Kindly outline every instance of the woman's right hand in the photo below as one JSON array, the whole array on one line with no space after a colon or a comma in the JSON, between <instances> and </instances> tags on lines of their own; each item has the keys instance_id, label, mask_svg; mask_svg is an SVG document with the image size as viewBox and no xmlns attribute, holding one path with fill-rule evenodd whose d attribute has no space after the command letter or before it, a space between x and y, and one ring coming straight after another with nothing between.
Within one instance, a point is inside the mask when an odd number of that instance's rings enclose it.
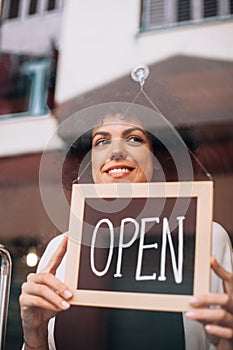
<instances>
[{"instance_id":1,"label":"woman's right hand","mask_svg":"<svg viewBox=\"0 0 233 350\"><path fill-rule=\"evenodd\" d=\"M30 344L36 345L35 343L41 342L47 340L47 327L49 319L55 316L60 311L68 309L70 307L69 300L73 295L71 290L62 282L55 277L55 273L63 258L66 252L67 246L67 237L64 237L60 245L49 261L45 268L39 273L32 273L28 275L27 280L22 286L22 292L19 299L21 311L22 324L26 341Z\"/></svg>"}]
</instances>

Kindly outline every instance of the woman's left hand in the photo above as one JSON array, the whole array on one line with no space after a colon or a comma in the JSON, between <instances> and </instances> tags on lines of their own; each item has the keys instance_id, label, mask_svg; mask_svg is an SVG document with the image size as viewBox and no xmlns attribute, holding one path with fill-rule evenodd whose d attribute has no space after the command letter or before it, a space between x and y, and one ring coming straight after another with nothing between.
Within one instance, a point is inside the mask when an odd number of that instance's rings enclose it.
<instances>
[{"instance_id":1,"label":"woman's left hand","mask_svg":"<svg viewBox=\"0 0 233 350\"><path fill-rule=\"evenodd\" d=\"M186 313L186 318L202 322L204 324L206 332L217 339L218 349L225 350L233 350L233 274L227 271L218 263L213 256L211 259L211 266L213 270L217 275L223 281L224 293L220 293L216 294L212 293L206 295L202 295L193 297L190 301L190 305L194 308L192 311ZM209 308L213 306L213 308Z\"/></svg>"}]
</instances>

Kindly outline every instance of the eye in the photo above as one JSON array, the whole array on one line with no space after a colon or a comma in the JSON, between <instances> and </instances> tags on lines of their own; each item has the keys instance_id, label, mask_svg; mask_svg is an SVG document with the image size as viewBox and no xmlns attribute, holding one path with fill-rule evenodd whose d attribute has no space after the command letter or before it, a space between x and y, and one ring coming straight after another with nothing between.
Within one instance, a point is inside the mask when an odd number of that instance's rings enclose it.
<instances>
[{"instance_id":1,"label":"eye","mask_svg":"<svg viewBox=\"0 0 233 350\"><path fill-rule=\"evenodd\" d=\"M144 143L144 141L142 137L135 135L130 135L132 136L128 136L126 140L126 142L132 144L136 145Z\"/></svg>"},{"instance_id":2,"label":"eye","mask_svg":"<svg viewBox=\"0 0 233 350\"><path fill-rule=\"evenodd\" d=\"M110 140L106 138L102 138L97 140L94 142L94 147L103 146L109 144L110 144Z\"/></svg>"}]
</instances>

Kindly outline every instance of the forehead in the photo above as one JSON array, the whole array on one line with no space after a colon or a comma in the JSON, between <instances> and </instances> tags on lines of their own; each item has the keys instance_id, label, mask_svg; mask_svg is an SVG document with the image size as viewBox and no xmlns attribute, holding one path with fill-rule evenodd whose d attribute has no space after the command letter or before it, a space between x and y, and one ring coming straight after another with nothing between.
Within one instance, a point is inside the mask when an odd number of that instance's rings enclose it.
<instances>
[{"instance_id":1,"label":"forehead","mask_svg":"<svg viewBox=\"0 0 233 350\"><path fill-rule=\"evenodd\" d=\"M143 130L144 132L144 128L142 126L141 122L135 117L131 117L127 119L123 119L122 115L120 114L116 114L118 115L110 115L103 118L101 122L94 127L92 132L93 134L100 131L110 131L114 129L117 130L122 130L134 128L139 128Z\"/></svg>"}]
</instances>

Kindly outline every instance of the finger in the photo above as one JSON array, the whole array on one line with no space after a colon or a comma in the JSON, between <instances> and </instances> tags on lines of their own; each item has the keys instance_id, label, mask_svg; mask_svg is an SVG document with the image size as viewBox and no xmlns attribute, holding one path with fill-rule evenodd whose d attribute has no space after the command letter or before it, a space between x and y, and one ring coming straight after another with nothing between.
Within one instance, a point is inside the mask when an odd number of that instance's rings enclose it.
<instances>
[{"instance_id":1,"label":"finger","mask_svg":"<svg viewBox=\"0 0 233 350\"><path fill-rule=\"evenodd\" d=\"M215 257L211 257L211 266L214 271L217 275L217 276L226 281L232 281L233 279L233 275L221 266L217 261Z\"/></svg>"},{"instance_id":2,"label":"finger","mask_svg":"<svg viewBox=\"0 0 233 350\"><path fill-rule=\"evenodd\" d=\"M24 295L22 294L19 299L21 307L22 312L25 311L27 311L27 309L32 307L35 308L39 308L52 311L57 312L64 310L67 308L57 307L52 303L51 303L47 300L35 295Z\"/></svg>"},{"instance_id":3,"label":"finger","mask_svg":"<svg viewBox=\"0 0 233 350\"><path fill-rule=\"evenodd\" d=\"M54 291L46 286L47 285L40 285L33 283L25 283L22 287L22 296L21 301L25 303L21 306L40 307L46 308L46 306L47 306L49 310L65 310L69 308L70 304L60 296ZM37 304L32 304L32 302L37 302Z\"/></svg>"},{"instance_id":4,"label":"finger","mask_svg":"<svg viewBox=\"0 0 233 350\"><path fill-rule=\"evenodd\" d=\"M220 338L223 338L229 340L233 338L233 329L231 328L226 327L222 327L218 325L213 324L209 324L205 326L205 329L208 334L216 336Z\"/></svg>"},{"instance_id":5,"label":"finger","mask_svg":"<svg viewBox=\"0 0 233 350\"><path fill-rule=\"evenodd\" d=\"M195 308L215 306L220 306L225 308L233 312L233 305L232 307L233 301L232 296L225 293L208 293L210 294L206 294L192 297L189 301L190 305Z\"/></svg>"},{"instance_id":6,"label":"finger","mask_svg":"<svg viewBox=\"0 0 233 350\"><path fill-rule=\"evenodd\" d=\"M224 290L227 294L232 296L233 294L233 274L224 269L217 261L213 256L211 259L211 266L212 268L219 278L221 278L223 282ZM233 311L233 304L231 308Z\"/></svg>"},{"instance_id":7,"label":"finger","mask_svg":"<svg viewBox=\"0 0 233 350\"><path fill-rule=\"evenodd\" d=\"M37 288L40 288L40 286L49 288L50 289L55 292L59 295L66 299L70 299L71 298L73 294L69 287L64 284L63 282L58 279L51 273L47 273L43 272L43 273L34 274L34 273L28 275L27 278L27 283L22 284L22 291L24 291L24 288L27 288L34 284Z\"/></svg>"},{"instance_id":8,"label":"finger","mask_svg":"<svg viewBox=\"0 0 233 350\"><path fill-rule=\"evenodd\" d=\"M198 309L194 311L191 311L186 313L186 318L194 320L199 321L206 324L213 323L223 326L231 327L233 323L233 318L232 314L225 310L226 309Z\"/></svg>"},{"instance_id":9,"label":"finger","mask_svg":"<svg viewBox=\"0 0 233 350\"><path fill-rule=\"evenodd\" d=\"M58 248L52 256L51 258L46 266L41 272L49 272L55 274L58 267L60 265L63 258L66 252L67 248L68 237L66 236L65 235L61 243Z\"/></svg>"}]
</instances>

